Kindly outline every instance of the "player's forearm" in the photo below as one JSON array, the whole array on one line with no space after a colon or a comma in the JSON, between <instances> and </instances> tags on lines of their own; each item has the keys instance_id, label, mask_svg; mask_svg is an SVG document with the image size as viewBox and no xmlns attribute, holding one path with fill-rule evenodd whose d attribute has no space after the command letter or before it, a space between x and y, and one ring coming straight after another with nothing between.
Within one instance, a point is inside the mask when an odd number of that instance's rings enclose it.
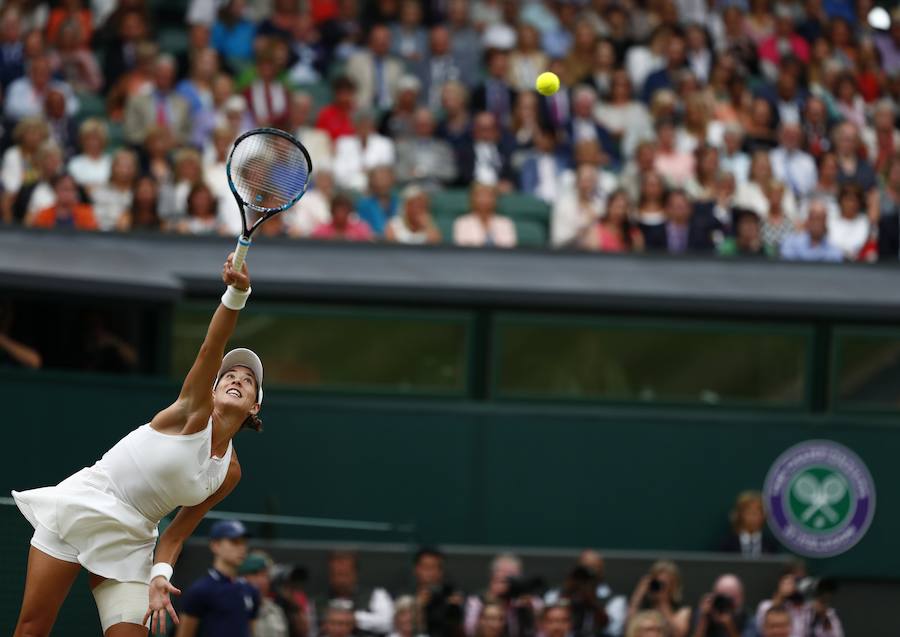
<instances>
[{"instance_id":1,"label":"player's forearm","mask_svg":"<svg viewBox=\"0 0 900 637\"><path fill-rule=\"evenodd\" d=\"M239 310L233 310L220 303L211 319L203 345L222 353L235 328L240 312ZM221 354L216 364L220 363Z\"/></svg>"},{"instance_id":2,"label":"player's forearm","mask_svg":"<svg viewBox=\"0 0 900 637\"><path fill-rule=\"evenodd\" d=\"M180 398L187 412L191 412L209 407L206 403L211 403L210 389L216 376L224 354L225 347L235 328L239 312L228 308L220 304L212 317L204 340L193 365L186 378L181 391Z\"/></svg>"},{"instance_id":3,"label":"player's forearm","mask_svg":"<svg viewBox=\"0 0 900 637\"><path fill-rule=\"evenodd\" d=\"M183 548L183 539L172 537L171 534L164 532L158 544L154 553L154 563L158 563L163 562L174 566L178 559Z\"/></svg>"}]
</instances>

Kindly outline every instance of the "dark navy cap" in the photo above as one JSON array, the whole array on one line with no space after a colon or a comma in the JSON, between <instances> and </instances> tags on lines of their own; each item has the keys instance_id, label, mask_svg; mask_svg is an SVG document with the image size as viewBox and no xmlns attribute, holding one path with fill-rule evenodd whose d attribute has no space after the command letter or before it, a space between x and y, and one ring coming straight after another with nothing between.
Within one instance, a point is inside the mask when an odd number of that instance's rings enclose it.
<instances>
[{"instance_id":1,"label":"dark navy cap","mask_svg":"<svg viewBox=\"0 0 900 637\"><path fill-rule=\"evenodd\" d=\"M224 539L234 539L248 536L249 534L243 523L237 520L219 520L213 524L210 530L209 536L211 540Z\"/></svg>"}]
</instances>

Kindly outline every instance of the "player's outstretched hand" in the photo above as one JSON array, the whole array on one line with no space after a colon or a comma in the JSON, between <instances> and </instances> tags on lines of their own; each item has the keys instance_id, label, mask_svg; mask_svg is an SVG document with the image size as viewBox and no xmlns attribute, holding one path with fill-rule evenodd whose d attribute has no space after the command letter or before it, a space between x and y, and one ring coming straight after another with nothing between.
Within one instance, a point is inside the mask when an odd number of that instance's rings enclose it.
<instances>
[{"instance_id":1,"label":"player's outstretched hand","mask_svg":"<svg viewBox=\"0 0 900 637\"><path fill-rule=\"evenodd\" d=\"M175 624L179 624L179 619L172 605L170 595L180 595L181 591L175 587L162 576L156 576L150 584L149 591L149 603L148 610L143 619L143 624L147 625L148 618L150 622L150 634L165 634L167 629L166 612L170 616Z\"/></svg>"},{"instance_id":2,"label":"player's outstretched hand","mask_svg":"<svg viewBox=\"0 0 900 637\"><path fill-rule=\"evenodd\" d=\"M228 255L226 262L223 264L222 279L226 285L231 285L240 290L247 290L250 286L250 280L246 262L242 264L241 272L236 271L232 265L233 253Z\"/></svg>"}]
</instances>

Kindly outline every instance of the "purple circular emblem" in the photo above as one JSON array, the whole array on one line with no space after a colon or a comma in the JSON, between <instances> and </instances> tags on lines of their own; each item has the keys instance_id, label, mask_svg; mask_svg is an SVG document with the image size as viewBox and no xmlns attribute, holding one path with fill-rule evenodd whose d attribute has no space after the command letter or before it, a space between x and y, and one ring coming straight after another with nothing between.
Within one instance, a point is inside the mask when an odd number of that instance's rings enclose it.
<instances>
[{"instance_id":1,"label":"purple circular emblem","mask_svg":"<svg viewBox=\"0 0 900 637\"><path fill-rule=\"evenodd\" d=\"M780 455L767 474L764 487L764 501L771 530L784 545L798 554L809 557L829 557L845 552L853 546L864 536L870 525L875 512L875 485L870 473L863 462L853 451L833 441L813 440L795 445Z\"/></svg>"}]
</instances>

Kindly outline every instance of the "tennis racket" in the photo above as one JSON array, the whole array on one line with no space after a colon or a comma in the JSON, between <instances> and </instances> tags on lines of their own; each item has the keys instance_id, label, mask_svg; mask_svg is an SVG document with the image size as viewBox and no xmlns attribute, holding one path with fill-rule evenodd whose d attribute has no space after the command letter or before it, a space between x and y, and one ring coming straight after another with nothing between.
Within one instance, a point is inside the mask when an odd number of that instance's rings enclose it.
<instances>
[{"instance_id":1,"label":"tennis racket","mask_svg":"<svg viewBox=\"0 0 900 637\"><path fill-rule=\"evenodd\" d=\"M250 245L253 232L264 222L294 205L305 194L312 169L311 157L305 147L289 133L273 128L259 128L246 132L237 138L227 160L226 169L228 183L238 205L241 217L242 233L238 240L233 259L233 267L240 272ZM255 213L256 219L251 225L247 217L247 209Z\"/></svg>"}]
</instances>

